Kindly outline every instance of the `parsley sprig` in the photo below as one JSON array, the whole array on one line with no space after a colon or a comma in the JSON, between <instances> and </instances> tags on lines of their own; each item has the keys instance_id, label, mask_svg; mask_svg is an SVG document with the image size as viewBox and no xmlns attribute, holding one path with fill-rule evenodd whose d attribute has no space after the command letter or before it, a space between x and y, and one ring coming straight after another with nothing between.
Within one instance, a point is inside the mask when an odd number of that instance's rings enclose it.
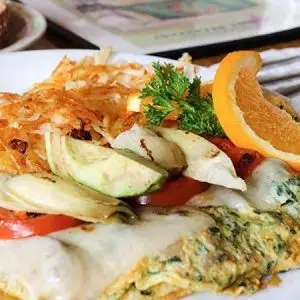
<instances>
[{"instance_id":1,"label":"parsley sprig","mask_svg":"<svg viewBox=\"0 0 300 300\"><path fill-rule=\"evenodd\" d=\"M158 61L153 64L155 75L151 81L147 84L141 92L141 98L152 97L152 102L144 107L144 113L147 119L148 123L159 126L168 115L172 111L179 108L180 112L179 119L180 123L179 128L183 130L206 136L225 136L224 132L218 120L213 107L213 103L211 95L204 97L200 97L200 90L201 82L200 78L195 77L191 83L183 72L177 71L173 65L169 64L160 64Z\"/></svg>"}]
</instances>

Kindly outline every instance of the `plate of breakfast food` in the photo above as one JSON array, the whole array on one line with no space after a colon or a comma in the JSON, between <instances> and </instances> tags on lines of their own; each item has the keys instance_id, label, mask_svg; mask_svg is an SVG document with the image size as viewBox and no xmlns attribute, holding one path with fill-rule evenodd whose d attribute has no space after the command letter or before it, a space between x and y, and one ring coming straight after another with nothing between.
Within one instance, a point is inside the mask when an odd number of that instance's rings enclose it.
<instances>
[{"instance_id":1,"label":"plate of breakfast food","mask_svg":"<svg viewBox=\"0 0 300 300\"><path fill-rule=\"evenodd\" d=\"M40 13L29 7L25 5L11 1L0 0L0 52L7 52L20 50L26 48L40 38L44 33L46 29L46 21L44 17Z\"/></svg>"},{"instance_id":2,"label":"plate of breakfast food","mask_svg":"<svg viewBox=\"0 0 300 300\"><path fill-rule=\"evenodd\" d=\"M220 64L215 75L191 63L191 58L186 54L178 61L154 57L112 52L108 47L98 51L76 50L54 50L7 53L0 54L0 254L0 283L1 299L119 300L124 299L194 299L219 300L232 299L232 295L248 300L283 299L297 300L299 296L300 264L300 145L299 112L281 96L262 89L255 77L262 63L258 52L240 51L228 54Z\"/></svg>"}]
</instances>

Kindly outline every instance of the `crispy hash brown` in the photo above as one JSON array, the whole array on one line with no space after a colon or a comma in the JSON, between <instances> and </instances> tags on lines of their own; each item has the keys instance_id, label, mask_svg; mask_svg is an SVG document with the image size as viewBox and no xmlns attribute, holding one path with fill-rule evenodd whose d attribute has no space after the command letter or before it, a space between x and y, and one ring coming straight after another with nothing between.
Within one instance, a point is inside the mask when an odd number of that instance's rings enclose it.
<instances>
[{"instance_id":1,"label":"crispy hash brown","mask_svg":"<svg viewBox=\"0 0 300 300\"><path fill-rule=\"evenodd\" d=\"M135 63L123 63L107 64L111 49L103 49L97 55L86 57L78 62L73 61L66 57L61 61L52 74L49 79L35 85L23 95L4 93L0 94L0 171L13 174L45 171L49 170L45 150L43 138L43 133L58 131L80 139L89 140L102 145L106 144L110 137L114 137L121 131L129 127L141 117L138 113L131 113L126 111L126 102L129 95L141 90L146 83L152 78L152 69Z\"/></svg>"}]
</instances>

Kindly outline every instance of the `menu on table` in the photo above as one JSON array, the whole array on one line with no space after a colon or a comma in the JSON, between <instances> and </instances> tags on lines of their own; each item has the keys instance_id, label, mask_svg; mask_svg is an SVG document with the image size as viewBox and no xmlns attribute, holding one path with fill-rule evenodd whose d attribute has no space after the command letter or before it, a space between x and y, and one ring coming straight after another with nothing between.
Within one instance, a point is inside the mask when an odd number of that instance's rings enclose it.
<instances>
[{"instance_id":1,"label":"menu on table","mask_svg":"<svg viewBox=\"0 0 300 300\"><path fill-rule=\"evenodd\" d=\"M21 0L40 11L50 20L95 45L100 46L112 46L115 51L139 53L153 53L206 45L269 34L296 28L300 26L300 1L296 0L208 0L83 0L49 0L45 1L35 0Z\"/></svg>"}]
</instances>

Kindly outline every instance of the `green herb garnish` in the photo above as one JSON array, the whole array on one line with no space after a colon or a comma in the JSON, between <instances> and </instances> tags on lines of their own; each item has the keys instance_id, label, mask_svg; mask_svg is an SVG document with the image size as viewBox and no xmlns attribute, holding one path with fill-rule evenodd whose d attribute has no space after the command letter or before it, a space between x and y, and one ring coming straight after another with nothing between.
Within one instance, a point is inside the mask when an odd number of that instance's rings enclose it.
<instances>
[{"instance_id":1,"label":"green herb garnish","mask_svg":"<svg viewBox=\"0 0 300 300\"><path fill-rule=\"evenodd\" d=\"M155 74L153 79L144 88L141 93L141 98L152 97L152 103L145 106L144 113L147 119L148 123L159 126L169 114L171 112L176 109L180 109L180 114L178 120L180 121L179 128L180 129L201 135L210 136L225 136L224 132L216 116L213 106L212 96L208 94L205 98L200 96L201 79L196 76L192 82L190 82L183 72L177 71L173 65L169 64L165 64L163 65L158 62L153 63Z\"/></svg>"}]
</instances>

